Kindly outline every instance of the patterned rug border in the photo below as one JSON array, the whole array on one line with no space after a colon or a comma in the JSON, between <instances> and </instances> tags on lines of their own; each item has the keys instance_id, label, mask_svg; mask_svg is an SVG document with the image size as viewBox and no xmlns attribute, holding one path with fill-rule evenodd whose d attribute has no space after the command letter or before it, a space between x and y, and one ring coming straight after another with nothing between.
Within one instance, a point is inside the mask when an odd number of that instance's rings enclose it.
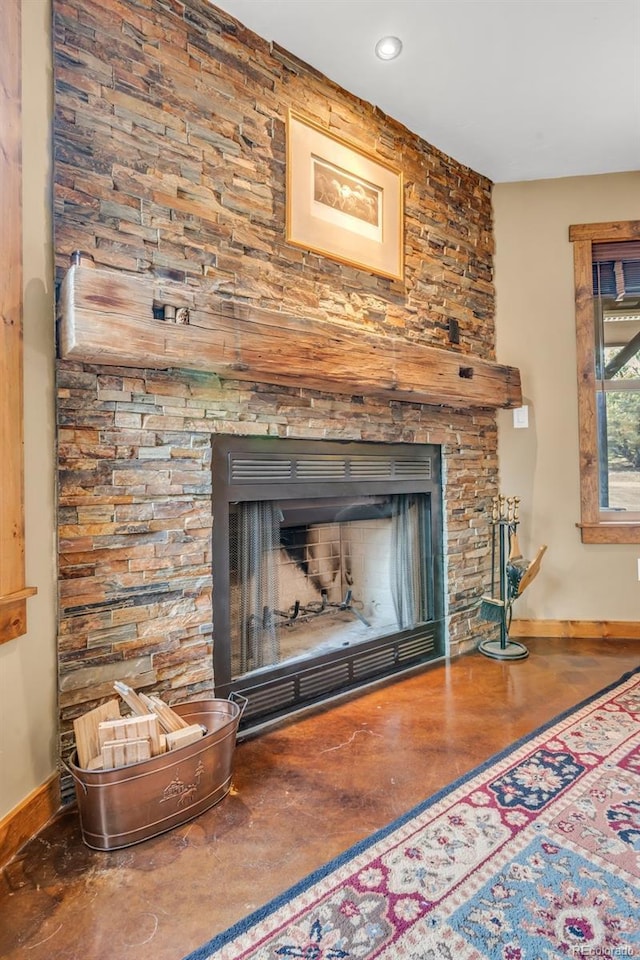
<instances>
[{"instance_id":1,"label":"patterned rug border","mask_svg":"<svg viewBox=\"0 0 640 960\"><path fill-rule=\"evenodd\" d=\"M549 729L578 714L640 673L640 665L600 690L560 713L545 723L494 754L481 764L464 774L383 827L359 841L264 904L183 958L183 960L207 960L211 953L230 943L288 903L334 872L340 869L439 802L490 768L511 756L515 756L519 750L545 734Z\"/></svg>"}]
</instances>

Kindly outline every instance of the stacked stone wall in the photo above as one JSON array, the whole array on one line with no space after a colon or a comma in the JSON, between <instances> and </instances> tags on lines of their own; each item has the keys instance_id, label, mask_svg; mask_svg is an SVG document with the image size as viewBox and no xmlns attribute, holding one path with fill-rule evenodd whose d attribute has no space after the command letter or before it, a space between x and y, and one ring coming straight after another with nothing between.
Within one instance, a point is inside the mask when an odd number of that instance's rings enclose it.
<instances>
[{"instance_id":1,"label":"stacked stone wall","mask_svg":"<svg viewBox=\"0 0 640 960\"><path fill-rule=\"evenodd\" d=\"M55 90L54 216L57 279L61 281L73 250L90 251L97 264L118 271L170 279L243 304L457 350L463 355L494 358L494 293L492 275L491 183L308 67L264 41L203 0L54 0ZM171 702L212 690L211 555L211 435L218 433L444 444L447 583L452 653L469 646L486 627L477 621L477 602L488 572L486 507L497 485L497 433L494 411L455 409L362 398L358 392L358 359L353 356L353 395L339 396L307 390L219 380L212 372L131 370L59 362L59 468L60 688L63 731L74 717L110 693L115 678L160 691ZM285 243L285 120L290 107L403 169L405 204L405 274L403 282L382 278ZM459 321L460 345L450 347L449 319Z\"/></svg>"}]
</instances>

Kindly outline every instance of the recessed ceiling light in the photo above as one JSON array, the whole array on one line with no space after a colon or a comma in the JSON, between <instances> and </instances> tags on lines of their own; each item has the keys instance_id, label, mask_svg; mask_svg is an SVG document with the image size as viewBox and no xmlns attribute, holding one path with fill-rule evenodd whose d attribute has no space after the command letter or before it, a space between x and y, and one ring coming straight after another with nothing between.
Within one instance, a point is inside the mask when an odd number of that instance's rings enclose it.
<instances>
[{"instance_id":1,"label":"recessed ceiling light","mask_svg":"<svg viewBox=\"0 0 640 960\"><path fill-rule=\"evenodd\" d=\"M375 52L378 57L383 60L391 60L397 58L400 54L402 50L402 42L398 37L392 36L388 36L380 39L375 46Z\"/></svg>"}]
</instances>

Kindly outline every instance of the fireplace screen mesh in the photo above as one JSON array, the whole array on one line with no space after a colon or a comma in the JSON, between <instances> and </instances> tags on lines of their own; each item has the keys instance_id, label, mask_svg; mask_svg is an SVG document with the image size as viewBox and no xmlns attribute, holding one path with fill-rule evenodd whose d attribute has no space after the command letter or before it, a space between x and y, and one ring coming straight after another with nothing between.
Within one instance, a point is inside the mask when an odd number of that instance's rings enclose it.
<instances>
[{"instance_id":1,"label":"fireplace screen mesh","mask_svg":"<svg viewBox=\"0 0 640 960\"><path fill-rule=\"evenodd\" d=\"M235 658L241 674L280 662L279 635L275 613L278 602L278 571L277 558L280 548L280 509L271 501L245 503L230 518L230 547L231 567L235 582L233 605L237 610L233 625Z\"/></svg>"},{"instance_id":2,"label":"fireplace screen mesh","mask_svg":"<svg viewBox=\"0 0 640 960\"><path fill-rule=\"evenodd\" d=\"M263 501L232 504L229 519L231 676L238 677L285 662L386 636L433 619L433 578L430 526L430 494L419 493L312 500Z\"/></svg>"}]
</instances>

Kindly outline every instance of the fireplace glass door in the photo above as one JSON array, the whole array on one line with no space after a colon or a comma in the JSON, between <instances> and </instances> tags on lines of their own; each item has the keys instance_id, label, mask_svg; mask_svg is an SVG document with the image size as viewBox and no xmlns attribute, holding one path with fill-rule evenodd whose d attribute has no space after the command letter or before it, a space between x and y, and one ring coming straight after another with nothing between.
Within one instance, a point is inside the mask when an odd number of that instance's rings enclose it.
<instances>
[{"instance_id":1,"label":"fireplace glass door","mask_svg":"<svg viewBox=\"0 0 640 960\"><path fill-rule=\"evenodd\" d=\"M289 711L444 655L445 636L440 448L436 446L219 437L213 441L213 601L214 669L216 697L239 693L248 698L243 725Z\"/></svg>"},{"instance_id":2,"label":"fireplace glass door","mask_svg":"<svg viewBox=\"0 0 640 960\"><path fill-rule=\"evenodd\" d=\"M229 515L231 676L235 678L293 660L346 647L416 627L433 618L433 575L430 496L418 493L296 501L262 501L233 504Z\"/></svg>"}]
</instances>

